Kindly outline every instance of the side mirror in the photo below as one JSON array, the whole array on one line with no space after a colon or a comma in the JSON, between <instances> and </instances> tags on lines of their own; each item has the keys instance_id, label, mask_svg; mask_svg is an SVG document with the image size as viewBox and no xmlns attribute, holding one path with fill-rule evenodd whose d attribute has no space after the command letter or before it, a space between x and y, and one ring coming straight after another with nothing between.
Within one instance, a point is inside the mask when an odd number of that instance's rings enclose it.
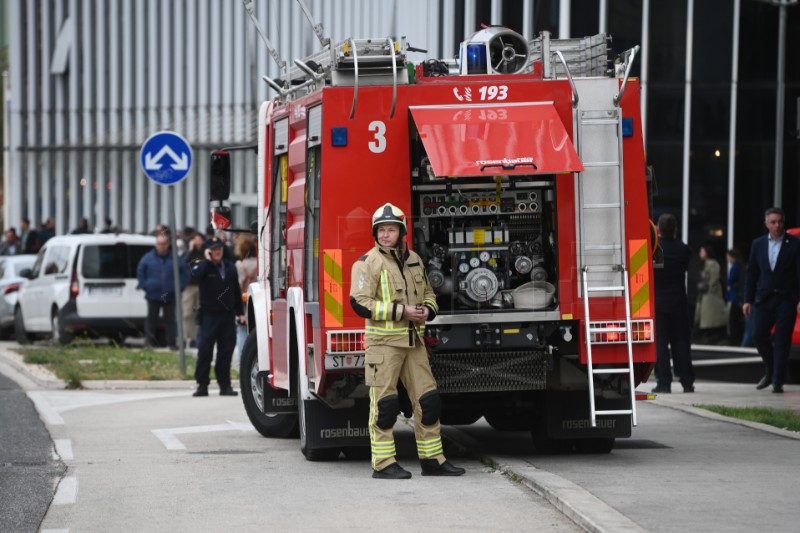
<instances>
[{"instance_id":1,"label":"side mirror","mask_svg":"<svg viewBox=\"0 0 800 533\"><path fill-rule=\"evenodd\" d=\"M210 201L216 201L228 200L230 193L230 154L226 151L214 151L211 155L210 190Z\"/></svg>"},{"instance_id":2,"label":"side mirror","mask_svg":"<svg viewBox=\"0 0 800 533\"><path fill-rule=\"evenodd\" d=\"M258 220L253 220L250 225L250 232L253 234L257 235L258 233Z\"/></svg>"},{"instance_id":3,"label":"side mirror","mask_svg":"<svg viewBox=\"0 0 800 533\"><path fill-rule=\"evenodd\" d=\"M24 268L26 269L22 269L19 273L20 276L28 279L32 279L32 270L29 268Z\"/></svg>"}]
</instances>

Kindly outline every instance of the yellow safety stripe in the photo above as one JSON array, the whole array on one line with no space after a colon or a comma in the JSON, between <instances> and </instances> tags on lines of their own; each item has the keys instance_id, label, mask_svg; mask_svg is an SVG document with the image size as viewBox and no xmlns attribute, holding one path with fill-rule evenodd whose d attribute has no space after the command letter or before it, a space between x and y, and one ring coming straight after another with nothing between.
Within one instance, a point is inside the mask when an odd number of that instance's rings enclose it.
<instances>
[{"instance_id":1,"label":"yellow safety stripe","mask_svg":"<svg viewBox=\"0 0 800 533\"><path fill-rule=\"evenodd\" d=\"M326 327L336 326L343 327L343 286L342 261L341 256L343 252L339 249L330 249L324 251L323 258L323 290L324 294L323 299L325 315L325 323Z\"/></svg>"},{"instance_id":2,"label":"yellow safety stripe","mask_svg":"<svg viewBox=\"0 0 800 533\"><path fill-rule=\"evenodd\" d=\"M381 299L376 301L373 313L373 320L380 321L386 321L394 318L393 315L394 304L391 300L391 291L387 271L381 271L380 283Z\"/></svg>"},{"instance_id":3,"label":"yellow safety stripe","mask_svg":"<svg viewBox=\"0 0 800 533\"><path fill-rule=\"evenodd\" d=\"M391 294L388 277L388 272L385 270L381 270L381 299L385 302L391 302Z\"/></svg>"},{"instance_id":4,"label":"yellow safety stripe","mask_svg":"<svg viewBox=\"0 0 800 533\"><path fill-rule=\"evenodd\" d=\"M649 263L649 250L646 239L640 240L629 240L629 247L630 280L629 285L631 296L631 316L635 318L650 318L652 315L651 311L650 292Z\"/></svg>"},{"instance_id":5,"label":"yellow safety stripe","mask_svg":"<svg viewBox=\"0 0 800 533\"><path fill-rule=\"evenodd\" d=\"M378 460L394 457L396 454L395 440L378 442L375 430L375 420L378 411L377 400L377 396L375 387L370 387L369 392L370 402L369 425L369 430L371 445L371 462L373 469L376 468Z\"/></svg>"},{"instance_id":6,"label":"yellow safety stripe","mask_svg":"<svg viewBox=\"0 0 800 533\"><path fill-rule=\"evenodd\" d=\"M399 328L397 327L391 327L393 323L391 322L387 322L388 327L366 326L365 329L366 333L370 334L381 335L393 335L404 334L408 331L406 327Z\"/></svg>"},{"instance_id":7,"label":"yellow safety stripe","mask_svg":"<svg viewBox=\"0 0 800 533\"><path fill-rule=\"evenodd\" d=\"M432 309L438 313L438 306L435 300L427 298L423 300L423 304L426 305L430 306Z\"/></svg>"},{"instance_id":8,"label":"yellow safety stripe","mask_svg":"<svg viewBox=\"0 0 800 533\"><path fill-rule=\"evenodd\" d=\"M438 455L443 454L443 448L441 438L430 439L432 440L422 441L417 441L418 456L422 457L434 457Z\"/></svg>"},{"instance_id":9,"label":"yellow safety stripe","mask_svg":"<svg viewBox=\"0 0 800 533\"><path fill-rule=\"evenodd\" d=\"M384 450L382 449L378 449L373 446L371 449L372 456L373 458L382 459L394 457L396 454L394 443L392 441L392 446Z\"/></svg>"}]
</instances>

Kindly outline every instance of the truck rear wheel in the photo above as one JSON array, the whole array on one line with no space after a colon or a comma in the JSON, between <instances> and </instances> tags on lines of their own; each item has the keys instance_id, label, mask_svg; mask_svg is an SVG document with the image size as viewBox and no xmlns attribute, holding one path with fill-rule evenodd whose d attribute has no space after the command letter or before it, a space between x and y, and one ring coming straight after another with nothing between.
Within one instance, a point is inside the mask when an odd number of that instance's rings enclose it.
<instances>
[{"instance_id":1,"label":"truck rear wheel","mask_svg":"<svg viewBox=\"0 0 800 533\"><path fill-rule=\"evenodd\" d=\"M542 454L549 455L569 453L573 450L574 441L571 439L556 439L549 436L546 421L544 415L540 414L535 420L531 433L534 447L536 451Z\"/></svg>"},{"instance_id":2,"label":"truck rear wheel","mask_svg":"<svg viewBox=\"0 0 800 533\"><path fill-rule=\"evenodd\" d=\"M615 438L600 438L578 439L575 440L575 448L578 453L593 454L606 454L611 452L615 443Z\"/></svg>"},{"instance_id":3,"label":"truck rear wheel","mask_svg":"<svg viewBox=\"0 0 800 533\"><path fill-rule=\"evenodd\" d=\"M509 411L493 409L484 413L484 416L491 427L499 431L525 431L531 429L533 417L534 415L532 411L517 411L513 410Z\"/></svg>"},{"instance_id":4,"label":"truck rear wheel","mask_svg":"<svg viewBox=\"0 0 800 533\"><path fill-rule=\"evenodd\" d=\"M258 354L256 330L254 328L248 336L243 348L240 364L240 385L244 407L253 426L263 436L273 438L285 438L297 435L298 418L296 413L265 414L263 409L266 401L269 405L275 397L285 397L286 392L274 390L268 383L262 384L258 378Z\"/></svg>"}]
</instances>

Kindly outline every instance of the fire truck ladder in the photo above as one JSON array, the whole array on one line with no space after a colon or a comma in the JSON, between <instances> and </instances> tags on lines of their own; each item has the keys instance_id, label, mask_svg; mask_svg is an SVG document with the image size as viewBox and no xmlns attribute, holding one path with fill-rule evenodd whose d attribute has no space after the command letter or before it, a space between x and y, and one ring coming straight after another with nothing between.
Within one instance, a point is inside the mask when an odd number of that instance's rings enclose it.
<instances>
[{"instance_id":1,"label":"fire truck ladder","mask_svg":"<svg viewBox=\"0 0 800 533\"><path fill-rule=\"evenodd\" d=\"M637 426L633 369L631 319L628 275L625 258L624 181L622 162L622 110L615 108L601 111L579 110L578 129L579 153L585 169L579 176L579 255L583 292L590 406L591 427L596 427L596 416L631 415L632 425ZM600 374L628 374L630 407L626 409L596 410L594 377ZM594 368L592 346L607 341L609 333L624 335L627 348L627 366L612 368ZM617 321L595 322L591 322L590 303L592 293L623 297L625 304L625 326L620 328Z\"/></svg>"}]
</instances>

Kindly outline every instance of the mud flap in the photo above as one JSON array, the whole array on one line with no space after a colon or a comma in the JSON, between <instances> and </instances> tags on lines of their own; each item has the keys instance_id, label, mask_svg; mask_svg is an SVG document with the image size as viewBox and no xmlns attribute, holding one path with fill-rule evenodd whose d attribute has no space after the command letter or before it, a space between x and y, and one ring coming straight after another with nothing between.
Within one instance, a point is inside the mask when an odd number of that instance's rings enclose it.
<instances>
[{"instance_id":1,"label":"mud flap","mask_svg":"<svg viewBox=\"0 0 800 533\"><path fill-rule=\"evenodd\" d=\"M370 447L369 434L367 425L369 414L369 400L364 398L356 400L354 407L341 409L332 409L320 401L310 400L304 400L304 407L306 414L306 431L307 445L309 449L355 447Z\"/></svg>"},{"instance_id":2,"label":"mud flap","mask_svg":"<svg viewBox=\"0 0 800 533\"><path fill-rule=\"evenodd\" d=\"M297 414L297 401L294 396L290 396L288 391L284 390L274 389L265 382L269 373L267 372L260 372L258 378L261 384L264 400L263 411L266 415L290 413Z\"/></svg>"},{"instance_id":3,"label":"mud flap","mask_svg":"<svg viewBox=\"0 0 800 533\"><path fill-rule=\"evenodd\" d=\"M626 438L631 436L631 415L605 415L596 417L597 426L592 428L589 413L589 404L588 391L568 392L552 391L547 393L545 413L547 436L552 439L615 438ZM625 410L630 408L628 398L611 399L596 398L596 410Z\"/></svg>"}]
</instances>

